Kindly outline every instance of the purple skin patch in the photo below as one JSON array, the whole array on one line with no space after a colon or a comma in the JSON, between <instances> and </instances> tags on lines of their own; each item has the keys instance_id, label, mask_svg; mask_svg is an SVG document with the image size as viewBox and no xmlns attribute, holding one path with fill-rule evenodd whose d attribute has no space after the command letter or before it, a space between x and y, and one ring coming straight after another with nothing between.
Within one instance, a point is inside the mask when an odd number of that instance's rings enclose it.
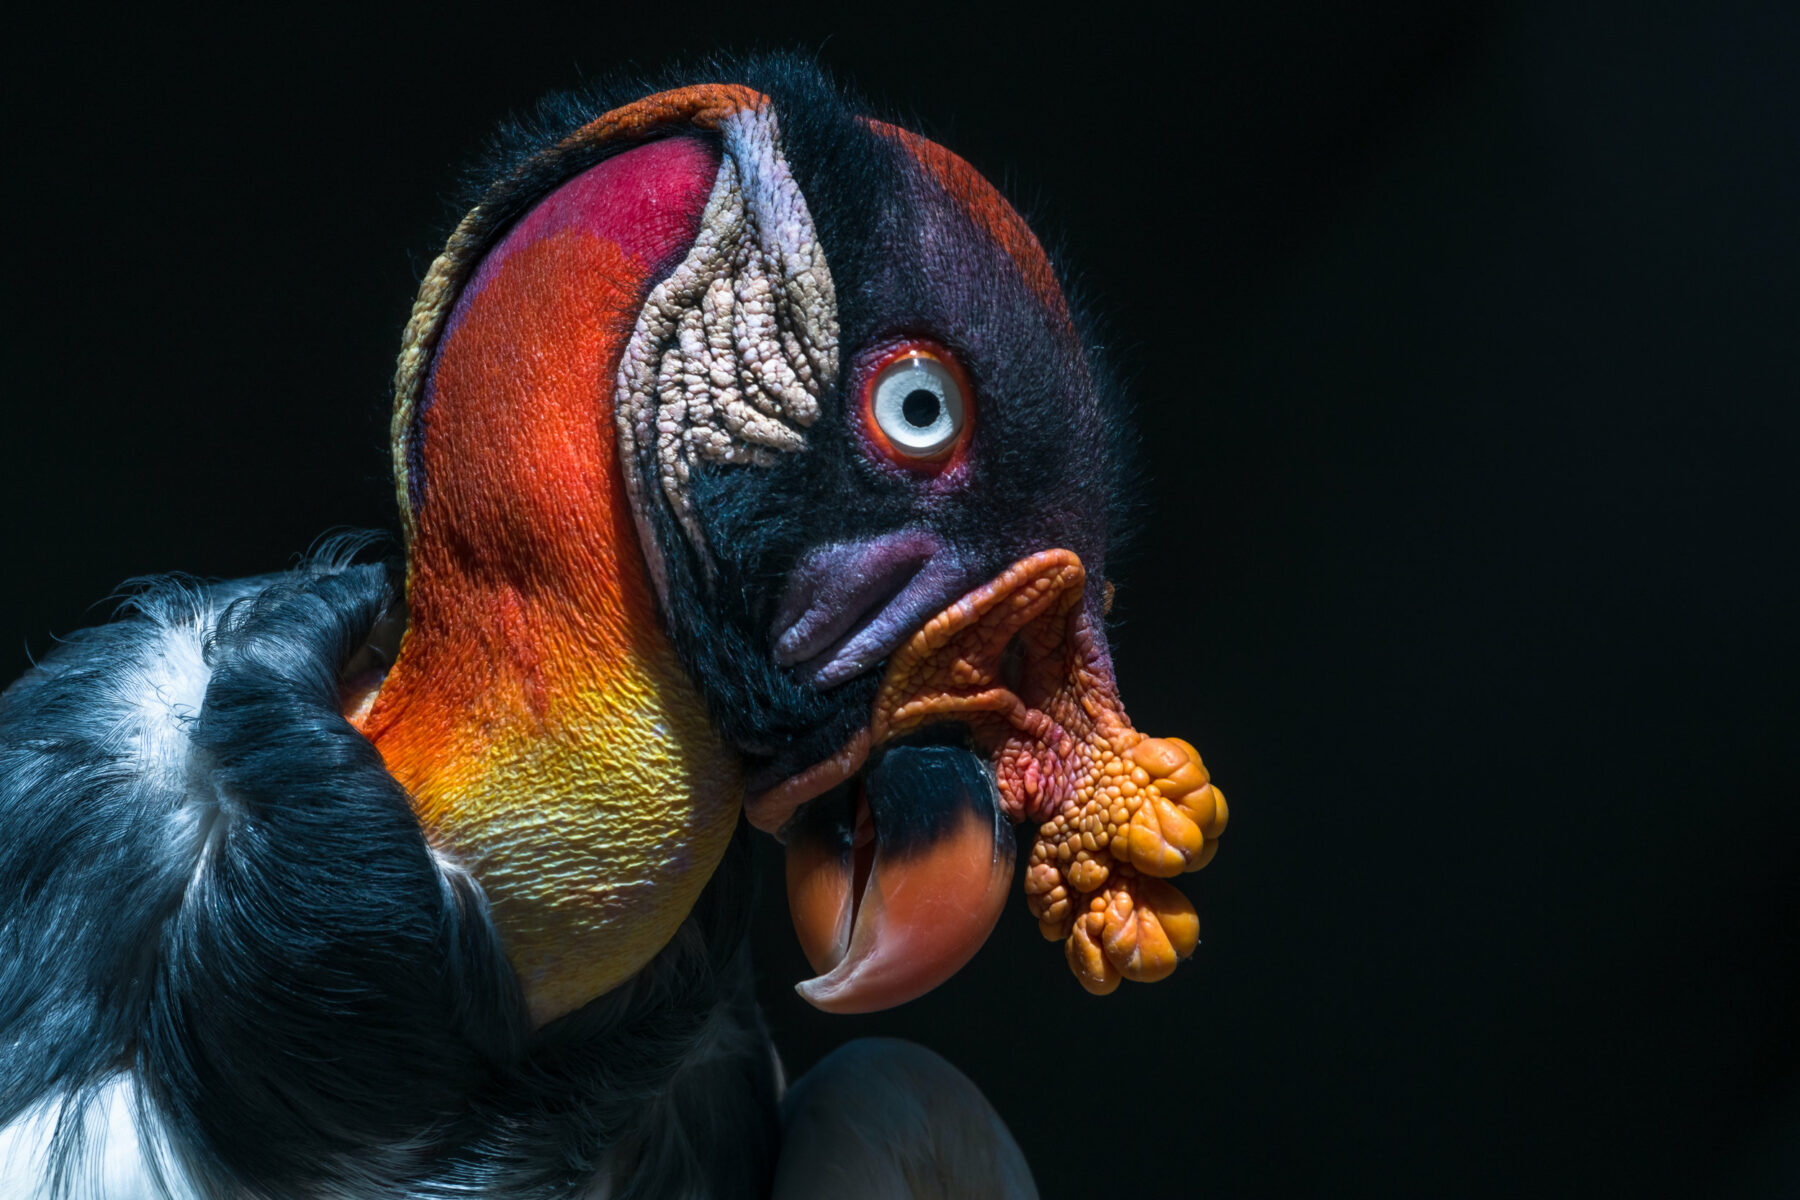
<instances>
[{"instance_id":1,"label":"purple skin patch","mask_svg":"<svg viewBox=\"0 0 1800 1200\"><path fill-rule=\"evenodd\" d=\"M775 662L794 669L810 685L822 691L843 683L876 666L930 618L980 582L963 559L933 532L910 528L855 542L829 544L809 552L793 570L772 631Z\"/></svg>"}]
</instances>

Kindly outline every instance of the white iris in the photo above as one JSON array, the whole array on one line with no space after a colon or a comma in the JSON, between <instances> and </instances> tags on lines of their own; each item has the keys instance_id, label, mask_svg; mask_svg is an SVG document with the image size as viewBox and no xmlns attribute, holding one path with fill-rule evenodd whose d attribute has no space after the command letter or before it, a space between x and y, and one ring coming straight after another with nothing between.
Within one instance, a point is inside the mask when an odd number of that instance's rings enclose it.
<instances>
[{"instance_id":1,"label":"white iris","mask_svg":"<svg viewBox=\"0 0 1800 1200\"><path fill-rule=\"evenodd\" d=\"M965 401L954 375L946 366L927 356L912 354L899 359L883 369L875 381L872 408L874 419L895 448L908 456L924 458L939 454L955 443L965 421Z\"/></svg>"}]
</instances>

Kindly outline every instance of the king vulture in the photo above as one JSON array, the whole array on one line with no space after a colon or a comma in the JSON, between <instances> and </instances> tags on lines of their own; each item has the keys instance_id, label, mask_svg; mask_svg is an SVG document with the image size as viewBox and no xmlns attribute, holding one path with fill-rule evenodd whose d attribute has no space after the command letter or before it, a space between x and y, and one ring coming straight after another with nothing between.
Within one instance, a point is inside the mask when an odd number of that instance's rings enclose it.
<instances>
[{"instance_id":1,"label":"king vulture","mask_svg":"<svg viewBox=\"0 0 1800 1200\"><path fill-rule=\"evenodd\" d=\"M1169 879L1207 863L1226 822L1225 802L1190 744L1137 733L1122 710L1106 641L1104 561L1129 470L1114 387L1036 237L1000 194L955 153L858 110L808 63L768 57L654 90L553 101L478 199L425 276L401 345L391 435L404 563L367 563L340 546L289 572L219 584L175 577L145 582L113 622L72 635L0 697L0 1182L6 1196L453 1197L1034 1196L1034 1182L1003 1123L964 1076L920 1046L852 1042L789 1088L756 1006L746 948L752 835L785 844L787 902L815 976L798 990L826 1012L866 1012L920 996L976 954L1014 888L1088 992L1166 977L1198 942L1195 911Z\"/></svg>"}]
</instances>

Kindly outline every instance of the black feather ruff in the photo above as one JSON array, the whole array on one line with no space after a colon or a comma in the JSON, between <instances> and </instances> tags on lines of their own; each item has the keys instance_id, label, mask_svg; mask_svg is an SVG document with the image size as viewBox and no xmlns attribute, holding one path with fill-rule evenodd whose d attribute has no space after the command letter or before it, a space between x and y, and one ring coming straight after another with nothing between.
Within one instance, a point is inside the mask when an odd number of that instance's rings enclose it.
<instances>
[{"instance_id":1,"label":"black feather ruff","mask_svg":"<svg viewBox=\"0 0 1800 1200\"><path fill-rule=\"evenodd\" d=\"M75 635L0 699L0 965L0 1127L48 1101L65 1114L52 1153L61 1186L74 1189L85 1147L82 1113L122 1071L136 1079L148 1136L166 1138L173 1158L203 1195L562 1196L608 1172L622 1196L758 1194L774 1163L775 1066L754 1000L743 944L750 910L748 851L740 837L673 943L633 982L533 1035L477 885L431 853L404 794L370 745L339 713L339 674L395 599L387 569L322 563L288 576L207 587L174 580L147 589L117 622ZM185 713L144 688L186 639L207 668L202 704Z\"/></svg>"}]
</instances>

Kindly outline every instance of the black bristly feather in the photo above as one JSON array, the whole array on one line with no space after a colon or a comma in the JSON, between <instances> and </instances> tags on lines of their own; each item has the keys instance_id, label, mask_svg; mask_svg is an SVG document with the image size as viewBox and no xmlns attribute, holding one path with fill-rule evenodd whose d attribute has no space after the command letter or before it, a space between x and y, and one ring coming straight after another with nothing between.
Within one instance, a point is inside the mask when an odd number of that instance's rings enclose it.
<instances>
[{"instance_id":1,"label":"black bristly feather","mask_svg":"<svg viewBox=\"0 0 1800 1200\"><path fill-rule=\"evenodd\" d=\"M346 1175L392 1176L399 1163L356 1164L379 1145L390 1158L417 1151L418 1132L454 1119L456 1100L496 1067L516 1040L518 1000L473 887L436 869L405 797L371 746L338 713L337 671L392 599L384 568L324 566L294 576L206 588L175 582L147 590L120 621L74 636L0 700L0 939L0 1126L37 1101L60 1094L68 1112L119 1070L132 1068L178 1155L209 1194L256 1181L308 1182ZM167 707L198 679L205 699L184 711Z\"/></svg>"},{"instance_id":2,"label":"black bristly feather","mask_svg":"<svg viewBox=\"0 0 1800 1200\"><path fill-rule=\"evenodd\" d=\"M138 1046L137 1067L179 1138L204 1146L236 1178L301 1181L352 1169L378 1178L418 1173L405 1159L454 1143L468 1094L510 1063L524 1021L510 972L485 926L484 902L469 879L437 867L403 791L388 775L375 749L339 713L338 671L361 644L391 598L380 567L360 567L273 586L228 608L211 638L206 701L192 732L189 805L198 807L197 861L171 920L163 927L156 979ZM380 1145L403 1162L349 1165Z\"/></svg>"}]
</instances>

